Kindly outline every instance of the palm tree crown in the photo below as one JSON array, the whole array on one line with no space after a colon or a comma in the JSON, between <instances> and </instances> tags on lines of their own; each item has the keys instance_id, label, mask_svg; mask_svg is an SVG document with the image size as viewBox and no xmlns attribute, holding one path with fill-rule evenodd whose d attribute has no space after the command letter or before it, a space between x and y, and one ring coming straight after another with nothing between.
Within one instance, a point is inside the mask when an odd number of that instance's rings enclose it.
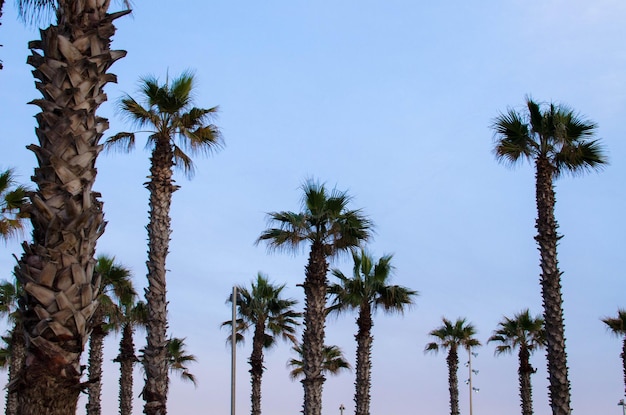
<instances>
[{"instance_id":1,"label":"palm tree crown","mask_svg":"<svg viewBox=\"0 0 626 415\"><path fill-rule=\"evenodd\" d=\"M598 140L590 139L594 136L597 126L593 122L583 119L571 109L563 105L550 104L546 110L542 111L541 106L532 100L527 98L527 112L524 116L512 109L496 118L493 124L497 139L494 151L497 159L506 163L514 164L524 159L533 160L545 160L551 165L554 177L558 177L562 172L579 173L583 171L596 169L606 163L606 157Z\"/></svg>"},{"instance_id":2,"label":"palm tree crown","mask_svg":"<svg viewBox=\"0 0 626 415\"><path fill-rule=\"evenodd\" d=\"M171 81L167 80L164 84L160 84L158 78L151 76L146 76L141 79L140 102L128 94L119 101L119 110L131 122L141 128L149 128L145 132L149 133L147 145L154 151L158 148L160 142L164 141L170 146L173 165L183 169L186 174L192 175L194 169L193 162L188 154L209 153L221 145L221 134L218 128L210 122L217 112L218 107L204 108L193 107L193 93L195 86L195 78L192 72L188 71ZM109 138L106 142L107 147L128 151L132 150L135 145L136 132L121 132Z\"/></svg>"},{"instance_id":3,"label":"palm tree crown","mask_svg":"<svg viewBox=\"0 0 626 415\"><path fill-rule=\"evenodd\" d=\"M342 351L338 346L334 345L329 346L325 345L323 349L323 359L322 370L325 374L338 375L341 370L349 370L351 366L344 356ZM292 349L298 357L289 359L287 366L291 369L290 374L290 378L294 380L304 377L303 361L302 358L302 348L300 344L295 344Z\"/></svg>"},{"instance_id":4,"label":"palm tree crown","mask_svg":"<svg viewBox=\"0 0 626 415\"><path fill-rule=\"evenodd\" d=\"M606 324L606 325L609 330L616 336L623 338L622 349L621 355L623 368L623 375L625 390L626 391L626 309L618 309L617 317L606 317L601 320Z\"/></svg>"},{"instance_id":5,"label":"palm tree crown","mask_svg":"<svg viewBox=\"0 0 626 415\"><path fill-rule=\"evenodd\" d=\"M521 312L516 314L513 318L506 317L499 323L498 328L488 340L488 342L497 342L499 343L495 350L496 355L508 353L512 353L514 348L519 348L518 359L519 357L519 370L518 368L521 406L523 415L532 415L533 411L532 406L532 398L531 375L536 372L530 363L530 356L533 351L539 348L543 348L545 344L545 339L544 320L539 316L533 318L527 308Z\"/></svg>"},{"instance_id":6,"label":"palm tree crown","mask_svg":"<svg viewBox=\"0 0 626 415\"><path fill-rule=\"evenodd\" d=\"M0 173L0 236L5 240L18 235L23 231L25 219L27 218L27 214L20 210L27 202L27 187L16 184L14 171L11 168Z\"/></svg>"}]
</instances>

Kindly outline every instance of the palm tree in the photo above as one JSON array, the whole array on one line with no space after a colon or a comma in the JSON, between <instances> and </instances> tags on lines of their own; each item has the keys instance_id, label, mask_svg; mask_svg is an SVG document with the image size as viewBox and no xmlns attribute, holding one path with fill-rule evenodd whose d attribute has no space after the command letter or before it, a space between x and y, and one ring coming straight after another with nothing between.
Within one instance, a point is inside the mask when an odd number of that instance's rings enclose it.
<instances>
[{"instance_id":1,"label":"palm tree","mask_svg":"<svg viewBox=\"0 0 626 415\"><path fill-rule=\"evenodd\" d=\"M92 332L90 337L88 366L89 372L88 401L86 405L86 415L101 415L101 397L102 385L101 381L102 371L104 338L109 334L109 327L105 324L107 319L116 311L115 299L120 299L135 294L132 284L130 270L121 264L115 262L115 258L107 255L99 255L94 272L100 277L101 285L100 293L98 298L99 306L93 317L92 324Z\"/></svg>"},{"instance_id":2,"label":"palm tree","mask_svg":"<svg viewBox=\"0 0 626 415\"><path fill-rule=\"evenodd\" d=\"M256 242L267 241L269 249L283 249L296 251L304 244L310 244L308 263L305 269L305 278L303 286L305 294L304 330L302 339L304 372L305 377L302 382L304 390L303 415L321 415L322 393L324 378L322 371L326 309L328 260L339 254L359 245L370 237L371 223L360 210L349 210L347 206L351 199L346 193L334 189L329 192L324 185L310 180L303 185L302 211L298 213L286 211L268 213L269 221L278 227L265 230Z\"/></svg>"},{"instance_id":3,"label":"palm tree","mask_svg":"<svg viewBox=\"0 0 626 415\"><path fill-rule=\"evenodd\" d=\"M624 381L625 387L625 395L626 393L626 309L618 309L617 317L606 317L601 320L606 324L606 325L609 330L616 336L623 338L622 352L620 355L622 359Z\"/></svg>"},{"instance_id":4,"label":"palm tree","mask_svg":"<svg viewBox=\"0 0 626 415\"><path fill-rule=\"evenodd\" d=\"M537 371L530 363L530 354L537 349L545 347L545 338L544 321L540 316L532 317L527 308L512 318L506 317L499 323L498 328L488 340L488 342L497 342L501 343L495 348L495 354L499 355L507 353L512 353L514 348L519 348L518 356L519 360L519 370L518 368L522 415L533 415L532 399L531 375Z\"/></svg>"},{"instance_id":5,"label":"palm tree","mask_svg":"<svg viewBox=\"0 0 626 415\"><path fill-rule=\"evenodd\" d=\"M190 372L186 365L187 363L197 361L196 357L188 353L185 348L185 338L170 337L167 343L167 362L169 373L178 373L182 380L189 381L195 385L198 383L194 375Z\"/></svg>"},{"instance_id":6,"label":"palm tree","mask_svg":"<svg viewBox=\"0 0 626 415\"><path fill-rule=\"evenodd\" d=\"M152 148L150 174L146 187L149 191L148 258L148 284L146 299L148 309L147 342L144 359L146 382L143 395L146 415L162 415L166 413L168 375L166 356L167 332L166 263L171 232L170 210L173 192L179 188L172 179L174 167L179 167L190 176L193 172L193 163L186 151L191 154L211 151L219 145L220 135L216 126L208 123L217 110L217 107L205 109L192 106L192 98L195 82L191 72L185 72L179 77L160 85L157 77L147 76L141 79L140 102L127 95L120 100L120 111L139 127L149 129L148 146ZM122 132L108 139L106 145L111 148L115 147L130 151L135 145L135 132Z\"/></svg>"},{"instance_id":7,"label":"palm tree","mask_svg":"<svg viewBox=\"0 0 626 415\"><path fill-rule=\"evenodd\" d=\"M347 277L339 270L335 269L331 272L340 282L329 286L329 292L333 301L329 312L340 312L347 309L356 309L359 313L356 322L358 329L355 338L357 342L356 359L356 373L355 390L356 415L369 415L370 411L371 365L371 355L373 339L371 332L373 325L372 315L378 308L382 308L385 312L394 312L403 313L406 306L413 304L413 299L418 293L405 287L396 285L388 285L393 269L391 264L392 254L381 257L376 264L372 257L362 248L359 252L354 249L352 253L354 264L352 278Z\"/></svg>"},{"instance_id":8,"label":"palm tree","mask_svg":"<svg viewBox=\"0 0 626 415\"><path fill-rule=\"evenodd\" d=\"M54 11L55 23L40 31L41 39L28 43L32 52L27 61L32 66L37 88L43 97L30 101L42 111L36 115L38 143L27 147L35 153L38 164L32 177L37 189L28 194L31 206L28 211L33 229L31 244L23 244L24 252L17 266L16 275L24 289L24 324L28 347L25 368L14 386L19 392L20 412L31 414L75 414L81 387L82 371L80 357L89 336L91 318L97 307L99 280L93 276L96 241L105 229L100 194L92 190L96 176L96 160L101 148L99 142L108 125L107 120L96 114L100 104L106 101L105 85L116 80L115 75L107 72L114 62L125 55L124 51L111 50L110 45L115 29L113 21L131 11L108 13L109 0L18 0L20 10L38 10L45 7Z\"/></svg>"},{"instance_id":9,"label":"palm tree","mask_svg":"<svg viewBox=\"0 0 626 415\"><path fill-rule=\"evenodd\" d=\"M443 325L431 331L429 335L434 337L436 341L426 344L425 352L432 352L436 353L441 349L448 350L448 355L446 359L448 367L449 377L450 407L450 411L451 415L460 415L458 396L458 379L457 375L459 359L458 356L458 348L463 346L470 354L471 348L480 346L482 344L475 338L476 330L473 324L466 322L466 318L459 318L453 323L449 320L443 317Z\"/></svg>"},{"instance_id":10,"label":"palm tree","mask_svg":"<svg viewBox=\"0 0 626 415\"><path fill-rule=\"evenodd\" d=\"M334 345L331 346L325 345L323 349L323 355L322 372L325 374L338 375L340 371L351 369L351 366L344 356L342 351L338 346ZM297 354L298 358L291 358L286 365L291 368L290 377L292 380L304 377L304 374L302 352L302 347L300 344L296 344L291 349Z\"/></svg>"},{"instance_id":11,"label":"palm tree","mask_svg":"<svg viewBox=\"0 0 626 415\"><path fill-rule=\"evenodd\" d=\"M261 383L264 370L264 363L263 349L267 349L277 344L276 338L279 336L295 344L295 330L301 314L294 311L292 307L297 304L297 300L281 298L281 294L286 285L275 285L269 282L268 277L258 272L256 283L252 281L250 290L242 286L237 286L237 303L238 317L236 323L236 341L243 341L243 333L253 329L253 340L251 356L249 362L251 367L250 371L251 377L251 415L261 415ZM232 321L225 321L222 326L232 326ZM232 295L227 301L232 303Z\"/></svg>"},{"instance_id":12,"label":"palm tree","mask_svg":"<svg viewBox=\"0 0 626 415\"><path fill-rule=\"evenodd\" d=\"M536 201L538 216L536 222L537 235L535 239L539 247L541 272L540 276L543 300L549 380L550 399L553 415L569 415L571 410L570 403L570 385L568 374L564 329L561 284L561 272L558 267L557 252L557 243L562 236L557 233L558 226L554 215L555 199L554 180L559 178L563 172L575 174L599 168L608 161L598 141L592 139L597 126L592 122L584 119L566 106L551 104L544 109L537 103L527 98L527 114L520 114L510 108L507 113L498 115L493 124L493 128L497 137L494 150L497 159L503 163L514 164L526 159L534 161L536 172Z\"/></svg>"},{"instance_id":13,"label":"palm tree","mask_svg":"<svg viewBox=\"0 0 626 415\"><path fill-rule=\"evenodd\" d=\"M140 361L135 353L134 340L134 332L136 327L145 327L147 320L147 308L145 302L141 301L137 301L137 295L133 294L120 299L116 309L117 313L113 314L113 318L109 322L113 329L117 331L121 330L122 334L119 349L119 354L113 361L120 363L119 396L119 411L120 415L131 415L133 402L133 367L135 363Z\"/></svg>"},{"instance_id":14,"label":"palm tree","mask_svg":"<svg viewBox=\"0 0 626 415\"><path fill-rule=\"evenodd\" d=\"M26 187L16 183L15 176L13 169L8 169L0 173L0 237L6 240L16 236L23 232L27 216L26 209L21 210L27 203L26 195L28 191Z\"/></svg>"},{"instance_id":15,"label":"palm tree","mask_svg":"<svg viewBox=\"0 0 626 415\"><path fill-rule=\"evenodd\" d=\"M7 336L2 337L8 347L4 348L6 361L3 367L8 366L8 377L6 397L6 415L16 415L18 408L18 397L16 392L12 385L16 381L18 373L22 370L24 364L26 345L23 333L23 326L19 310L18 299L23 294L19 281L15 280L13 282L3 281L0 284L0 317L6 317L12 327Z\"/></svg>"}]
</instances>

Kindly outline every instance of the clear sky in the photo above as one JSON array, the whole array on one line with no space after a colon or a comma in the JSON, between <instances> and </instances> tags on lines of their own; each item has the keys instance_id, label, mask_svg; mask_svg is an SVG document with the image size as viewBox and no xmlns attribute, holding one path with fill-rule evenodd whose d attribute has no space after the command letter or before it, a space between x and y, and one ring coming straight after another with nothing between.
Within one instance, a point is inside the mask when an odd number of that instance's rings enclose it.
<instances>
[{"instance_id":1,"label":"clear sky","mask_svg":"<svg viewBox=\"0 0 626 415\"><path fill-rule=\"evenodd\" d=\"M563 102L599 124L598 133L609 153L610 165L601 173L558 180L556 213L560 232L559 258L562 271L567 344L574 415L619 413L624 390L619 340L609 335L600 319L626 306L624 269L626 148L624 123L626 112L626 4L621 0L422 2L404 0L230 1L137 1L133 16L118 19L113 48L128 50L128 56L111 67L120 82L106 87L109 99L100 112L111 120L107 136L130 129L114 111L114 102L124 92L135 93L140 75L175 76L188 67L196 71L198 106L217 106L226 148L208 158L196 158L197 173L191 182L178 173L176 182L183 187L173 197L171 247L167 262L170 330L176 337L184 337L199 362L191 368L199 380L198 388L173 379L168 404L171 414L229 414L230 355L220 323L231 316L225 301L233 284L248 284L260 270L276 282L288 284L287 295L300 300L306 255L269 254L254 242L266 225L266 211L299 210L300 184L310 176L353 195L353 208L362 208L376 225L376 236L368 248L377 256L394 252L395 282L421 292L416 305L403 316L375 316L371 407L373 415L449 414L445 355L423 355L429 331L439 325L442 317L465 317L477 326L479 338L484 344L501 319L527 307L540 314L539 257L535 242L534 172L528 163L509 170L493 158L492 119L510 106L522 110L526 94L541 102ZM148 193L145 187L149 154L140 147L132 154L102 154L95 189L102 193L108 227L97 248L132 268L138 286L145 287ZM38 96L27 61L27 41L38 38L38 32L17 22L12 1L8 1L0 30L0 56L6 68L0 72L0 135L3 140L0 167L15 167L24 182L31 176L35 158L24 146L34 142L34 107L25 104ZM473 363L480 372L475 378L474 414L484 415L519 414L516 356L493 357L494 345L485 345ZM272 415L293 415L301 410L302 386L288 379L289 346L282 345L268 352L263 387L263 411ZM324 415L338 414L340 403L353 413L354 372L328 379L324 388ZM119 338L111 337L105 345L104 414L116 413L118 365L112 362ZM327 343L339 345L354 365L354 315L347 315L327 322ZM535 414L549 414L545 356L541 351L531 358L538 371L533 377ZM238 351L237 413L249 413L248 342ZM8 279L20 246L9 243L0 257L1 273ZM461 413L469 414L465 358L462 354L459 374ZM346 257L332 265L350 274L351 265ZM142 385L142 373L136 369L136 396ZM142 413L142 401L137 397L134 414ZM137 344L143 346L145 333L138 333Z\"/></svg>"}]
</instances>

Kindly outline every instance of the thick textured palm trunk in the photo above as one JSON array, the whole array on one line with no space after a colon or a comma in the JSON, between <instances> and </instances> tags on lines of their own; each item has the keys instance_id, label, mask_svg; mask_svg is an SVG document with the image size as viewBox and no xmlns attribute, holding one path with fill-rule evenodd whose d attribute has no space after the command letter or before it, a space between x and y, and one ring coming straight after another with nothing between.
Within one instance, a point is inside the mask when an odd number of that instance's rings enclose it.
<instances>
[{"instance_id":1,"label":"thick textured palm trunk","mask_svg":"<svg viewBox=\"0 0 626 415\"><path fill-rule=\"evenodd\" d=\"M260 322L255 329L253 341L253 348L250 360L251 388L251 415L261 415L261 392L262 376L264 371L263 366L263 362L264 358L263 353L265 325Z\"/></svg>"},{"instance_id":2,"label":"thick textured palm trunk","mask_svg":"<svg viewBox=\"0 0 626 415\"><path fill-rule=\"evenodd\" d=\"M302 342L304 378L302 382L304 391L303 415L321 415L322 405L322 392L325 379L322 373L323 351L325 336L326 299L327 295L327 280L328 264L325 257L323 244L314 243L311 248L305 272L305 281L303 285L305 294L304 329Z\"/></svg>"},{"instance_id":3,"label":"thick textured palm trunk","mask_svg":"<svg viewBox=\"0 0 626 415\"><path fill-rule=\"evenodd\" d=\"M450 406L450 415L460 415L459 404L458 379L457 373L458 371L458 355L456 346L452 345L450 348L447 358L447 362L449 373L449 384Z\"/></svg>"},{"instance_id":4,"label":"thick textured palm trunk","mask_svg":"<svg viewBox=\"0 0 626 415\"><path fill-rule=\"evenodd\" d=\"M173 154L170 144L170 137L160 137L157 141L151 157L150 180L147 185L150 195L150 206L148 232L149 247L147 264L148 272L148 287L146 291L148 318L146 327L147 331L147 345L145 349L143 362L146 375L146 382L142 393L145 403L143 412L147 415L165 415L167 411L166 406L169 380L168 375L167 352L167 310L166 287L166 257L168 253L171 229L170 209L173 192L177 189L172 180Z\"/></svg>"},{"instance_id":5,"label":"thick textured palm trunk","mask_svg":"<svg viewBox=\"0 0 626 415\"><path fill-rule=\"evenodd\" d=\"M125 323L123 327L122 332L122 337L120 343L120 352L114 361L120 363L119 398L119 411L120 415L132 415L133 391L133 369L134 363L138 361L135 352L133 337L134 330L132 324Z\"/></svg>"},{"instance_id":6,"label":"thick textured palm trunk","mask_svg":"<svg viewBox=\"0 0 626 415\"><path fill-rule=\"evenodd\" d=\"M356 405L355 410L356 415L370 415L371 364L371 351L373 339L371 335L371 331L373 324L371 316L370 304L362 305L357 322L358 332L355 337L357 342L356 361L355 400Z\"/></svg>"},{"instance_id":7,"label":"thick textured palm trunk","mask_svg":"<svg viewBox=\"0 0 626 415\"><path fill-rule=\"evenodd\" d=\"M23 320L28 346L24 369L19 375L20 381L14 384L19 396L19 413L25 415L56 414L75 414L78 397L82 389L80 357L89 336L91 318L97 306L96 299L100 285L93 273L96 241L104 230L102 203L98 200L99 194L92 191L96 175L95 161L101 149L99 142L108 125L107 120L96 116L96 109L107 99L102 87L117 78L106 72L116 60L124 56L126 52L110 50L111 38L115 31L112 21L127 12L108 14L109 0L58 0L57 5L57 24L41 31L41 41L29 42L32 53L27 62L34 67L33 75L39 81L35 83L44 98L31 101L42 110L36 117L39 145L30 145L29 149L35 153L39 165L32 178L37 188L30 196L32 206L29 211L33 228L33 244L23 244L24 252L15 272L25 291Z\"/></svg>"},{"instance_id":8,"label":"thick textured palm trunk","mask_svg":"<svg viewBox=\"0 0 626 415\"><path fill-rule=\"evenodd\" d=\"M530 363L530 352L526 347L522 346L519 351L518 358L519 356L519 369L518 369L522 415L533 415L532 400L531 376L534 372L534 370Z\"/></svg>"},{"instance_id":9,"label":"thick textured palm trunk","mask_svg":"<svg viewBox=\"0 0 626 415\"><path fill-rule=\"evenodd\" d=\"M17 378L17 376L23 368L26 350L23 326L18 316L18 318L11 333L11 354L10 363L8 371L8 384L6 398L6 415L16 415L18 411L18 397L16 391L11 386Z\"/></svg>"},{"instance_id":10,"label":"thick textured palm trunk","mask_svg":"<svg viewBox=\"0 0 626 415\"><path fill-rule=\"evenodd\" d=\"M558 267L557 252L557 244L560 237L557 233L558 226L554 216L555 200L555 194L553 186L553 178L555 169L546 158L539 157L536 162L536 198L538 215L536 226L538 233L535 238L540 250L541 281L546 332L547 362L549 377L549 396L553 415L570 415L570 384L568 378L567 358L566 354L561 287L561 274Z\"/></svg>"},{"instance_id":11,"label":"thick textured palm trunk","mask_svg":"<svg viewBox=\"0 0 626 415\"><path fill-rule=\"evenodd\" d=\"M93 324L93 330L90 337L89 347L88 370L88 401L86 405L86 415L101 415L101 410L102 374L103 352L105 333L103 329L103 311L99 308L94 315Z\"/></svg>"}]
</instances>

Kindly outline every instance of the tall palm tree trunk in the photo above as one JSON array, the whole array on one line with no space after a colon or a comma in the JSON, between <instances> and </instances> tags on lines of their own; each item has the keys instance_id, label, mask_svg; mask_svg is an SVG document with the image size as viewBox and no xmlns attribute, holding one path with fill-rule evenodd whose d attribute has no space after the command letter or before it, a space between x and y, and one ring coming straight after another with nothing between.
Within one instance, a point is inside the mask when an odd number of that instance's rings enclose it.
<instances>
[{"instance_id":1,"label":"tall palm tree trunk","mask_svg":"<svg viewBox=\"0 0 626 415\"><path fill-rule=\"evenodd\" d=\"M460 415L459 404L458 379L457 373L458 371L458 354L456 346L452 345L450 348L447 358L447 362L449 373L449 383L450 405L450 415Z\"/></svg>"},{"instance_id":2,"label":"tall palm tree trunk","mask_svg":"<svg viewBox=\"0 0 626 415\"><path fill-rule=\"evenodd\" d=\"M558 268L557 253L557 244L560 237L557 233L558 226L554 215L555 199L553 180L555 169L545 157L538 157L536 163L536 198L538 215L536 226L538 233L535 238L538 244L541 258L541 279L546 335L547 357L547 363L549 375L549 394L553 415L570 415L570 384L568 378L567 358L565 348L565 343L561 286L561 274Z\"/></svg>"},{"instance_id":3,"label":"tall palm tree trunk","mask_svg":"<svg viewBox=\"0 0 626 415\"><path fill-rule=\"evenodd\" d=\"M119 398L119 410L120 415L132 415L133 391L133 369L134 363L138 361L135 352L133 337L134 330L132 324L125 323L122 329L122 337L120 343L120 354L113 360L120 363Z\"/></svg>"},{"instance_id":4,"label":"tall palm tree trunk","mask_svg":"<svg viewBox=\"0 0 626 415\"><path fill-rule=\"evenodd\" d=\"M101 149L99 142L108 125L106 119L96 116L96 109L107 99L102 87L117 78L106 71L116 60L124 56L126 52L110 50L111 38L115 31L112 21L130 11L108 14L109 0L58 0L57 5L57 24L41 31L42 40L29 42L32 53L27 62L32 66L37 88L44 98L31 101L42 110L36 115L38 144L27 147L36 154L39 166L32 177L38 188L30 196L32 206L30 213L33 230L33 244L23 244L24 253L17 266L16 275L26 291L25 298L24 325L28 338L27 358L17 387L21 414L75 414L78 397L81 390L81 375L80 356L88 339L89 323L97 305L96 298L100 283L93 277L95 244L104 229L102 205L92 188L96 175L95 161Z\"/></svg>"},{"instance_id":5,"label":"tall palm tree trunk","mask_svg":"<svg viewBox=\"0 0 626 415\"><path fill-rule=\"evenodd\" d=\"M370 398L371 376L371 353L373 338L371 335L371 330L373 325L369 303L365 306L362 306L357 321L358 331L355 337L357 342L356 365L355 396L355 402L356 406L355 411L356 415L370 415Z\"/></svg>"},{"instance_id":6,"label":"tall palm tree trunk","mask_svg":"<svg viewBox=\"0 0 626 415\"><path fill-rule=\"evenodd\" d=\"M531 376L534 371L530 363L530 353L527 347L520 347L518 355L519 359L519 367L518 371L520 388L520 397L521 401L522 415L533 415L532 400Z\"/></svg>"},{"instance_id":7,"label":"tall palm tree trunk","mask_svg":"<svg viewBox=\"0 0 626 415\"><path fill-rule=\"evenodd\" d=\"M250 368L252 390L251 395L251 415L261 415L261 389L263 370L263 351L265 332L265 325L260 322L259 325L256 327L253 340L253 348L250 360L251 370Z\"/></svg>"},{"instance_id":8,"label":"tall palm tree trunk","mask_svg":"<svg viewBox=\"0 0 626 415\"><path fill-rule=\"evenodd\" d=\"M6 399L6 415L16 415L18 412L18 397L15 389L11 387L12 383L17 379L17 374L19 374L23 368L26 351L23 326L19 317L16 320L15 325L11 333L11 357L8 372L8 383Z\"/></svg>"},{"instance_id":9,"label":"tall palm tree trunk","mask_svg":"<svg viewBox=\"0 0 626 415\"><path fill-rule=\"evenodd\" d=\"M311 248L305 272L305 280L303 285L305 294L304 330L302 343L304 371L305 377L303 381L304 396L303 415L321 415L322 403L322 391L325 378L322 373L323 350L325 333L327 282L328 263L324 254L324 246L320 243L314 243Z\"/></svg>"},{"instance_id":10,"label":"tall palm tree trunk","mask_svg":"<svg viewBox=\"0 0 626 415\"><path fill-rule=\"evenodd\" d=\"M86 405L86 415L101 415L101 409L102 373L103 355L104 339L106 335L103 329L103 312L99 307L94 316L93 323L93 330L90 337L89 345L88 374L89 383L88 388L88 401Z\"/></svg>"},{"instance_id":11,"label":"tall palm tree trunk","mask_svg":"<svg viewBox=\"0 0 626 415\"><path fill-rule=\"evenodd\" d=\"M145 349L143 362L146 374L146 381L143 391L143 397L145 402L144 411L145 415L165 415L167 411L166 407L168 390L167 327L166 270L166 257L168 253L170 237L170 209L173 192L177 189L172 180L173 152L169 142L169 137L158 138L151 159L150 179L147 185L150 195L150 216L148 230L149 249L147 265L148 269L148 287L146 291L146 299L148 312L147 329L147 345Z\"/></svg>"}]
</instances>

